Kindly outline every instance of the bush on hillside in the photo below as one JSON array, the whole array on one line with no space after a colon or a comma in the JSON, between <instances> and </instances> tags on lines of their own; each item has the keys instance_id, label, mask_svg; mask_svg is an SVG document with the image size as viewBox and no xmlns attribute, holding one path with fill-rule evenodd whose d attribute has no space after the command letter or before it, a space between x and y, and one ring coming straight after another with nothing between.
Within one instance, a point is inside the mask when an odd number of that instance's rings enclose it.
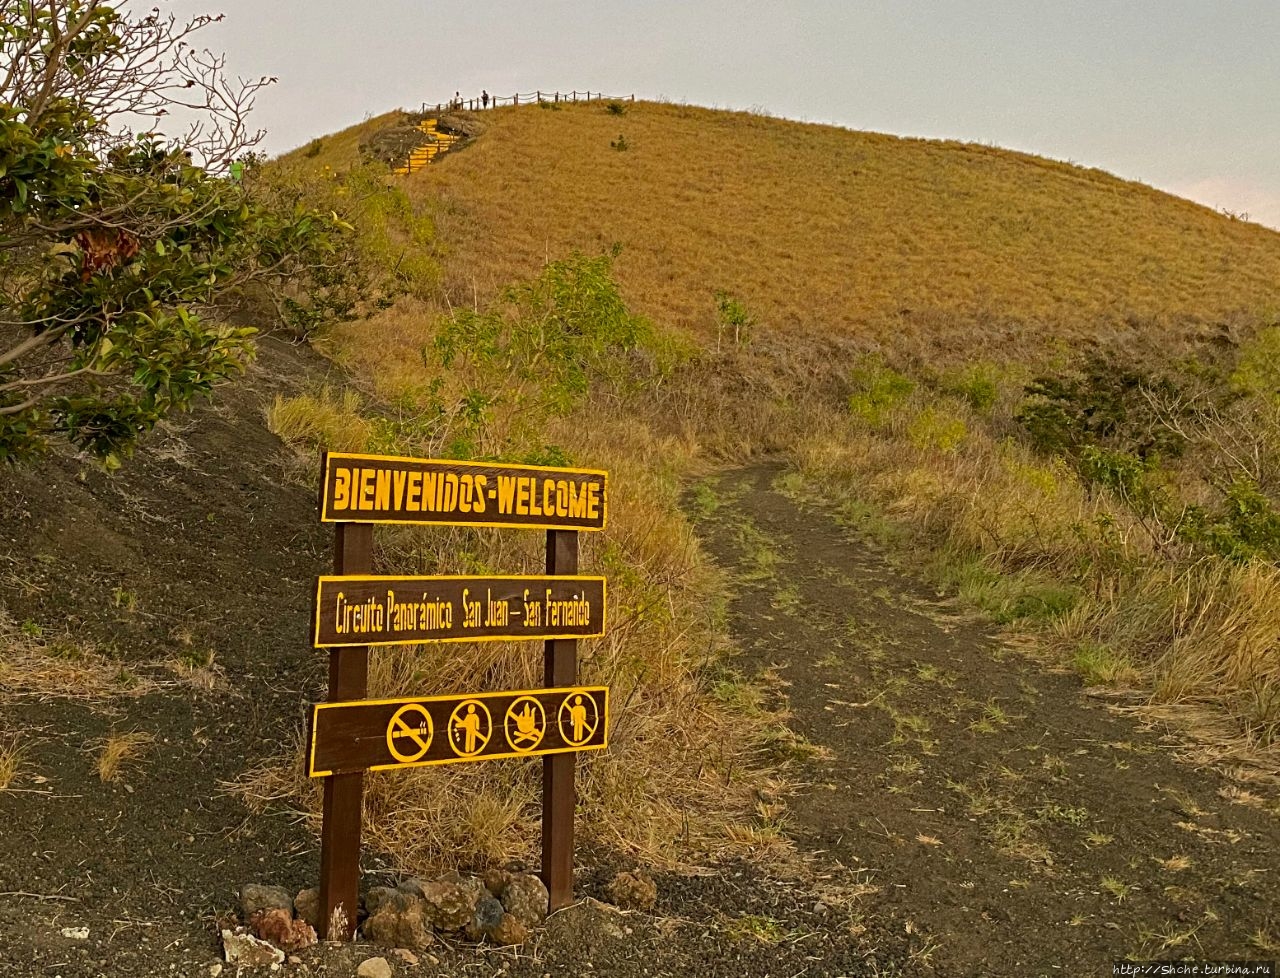
<instances>
[{"instance_id":1,"label":"bush on hillside","mask_svg":"<svg viewBox=\"0 0 1280 978\"><path fill-rule=\"evenodd\" d=\"M1079 368L1059 374L1040 374L1025 389L1027 399L1015 417L1028 433L1035 448L1047 454L1058 453L1077 460L1087 446L1101 446L1133 455L1144 464L1180 457L1186 447L1186 437L1166 422L1161 405L1171 405L1187 399L1184 387L1167 376L1157 376L1113 356L1095 353L1090 355Z\"/></svg>"},{"instance_id":2,"label":"bush on hillside","mask_svg":"<svg viewBox=\"0 0 1280 978\"><path fill-rule=\"evenodd\" d=\"M448 405L441 401L439 417L454 428L453 451L475 453L483 442L489 450L523 443L541 428L547 417L563 415L581 403L594 384L626 390L642 382L647 386L660 385L683 355L678 346L629 309L612 274L613 254L589 257L578 253L547 265L536 279L507 289L493 307L484 312L462 309L445 319L424 357L466 378L465 386Z\"/></svg>"},{"instance_id":3,"label":"bush on hillside","mask_svg":"<svg viewBox=\"0 0 1280 978\"><path fill-rule=\"evenodd\" d=\"M7 66L0 84L0 462L31 458L59 437L112 465L157 423L241 370L252 354L251 329L221 326L202 316L237 287L254 281L272 286L328 275L341 263L339 241L349 229L331 217L301 209L275 210L242 178L256 135L244 125L255 92L270 80L233 84L222 75L218 58L190 46L190 37L213 19L201 16L185 24L152 13L138 18L109 6L0 1L0 61ZM191 102L205 105L203 116L182 138L134 132L130 122L139 114L157 116Z\"/></svg>"}]
</instances>

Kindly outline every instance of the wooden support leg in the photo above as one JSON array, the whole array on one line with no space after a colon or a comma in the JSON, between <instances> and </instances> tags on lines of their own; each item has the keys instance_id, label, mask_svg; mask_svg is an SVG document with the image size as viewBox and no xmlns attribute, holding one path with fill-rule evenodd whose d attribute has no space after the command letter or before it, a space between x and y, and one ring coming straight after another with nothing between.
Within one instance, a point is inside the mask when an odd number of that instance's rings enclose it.
<instances>
[{"instance_id":1,"label":"wooden support leg","mask_svg":"<svg viewBox=\"0 0 1280 978\"><path fill-rule=\"evenodd\" d=\"M354 935L357 923L363 782L363 772L330 776L325 778L321 850L320 900L322 938L328 940L350 940ZM367 695L368 647L353 647L330 650L329 701L363 699ZM373 528L371 524L336 524L335 574L366 574L372 571Z\"/></svg>"},{"instance_id":2,"label":"wooden support leg","mask_svg":"<svg viewBox=\"0 0 1280 978\"><path fill-rule=\"evenodd\" d=\"M549 910L556 911L573 902L574 820L576 804L575 753L567 753L543 757L542 877L549 893ZM550 640L545 643L545 683L550 687L577 685L577 640ZM548 530L547 535L547 574L552 575L572 575L578 572L579 543L577 531Z\"/></svg>"}]
</instances>

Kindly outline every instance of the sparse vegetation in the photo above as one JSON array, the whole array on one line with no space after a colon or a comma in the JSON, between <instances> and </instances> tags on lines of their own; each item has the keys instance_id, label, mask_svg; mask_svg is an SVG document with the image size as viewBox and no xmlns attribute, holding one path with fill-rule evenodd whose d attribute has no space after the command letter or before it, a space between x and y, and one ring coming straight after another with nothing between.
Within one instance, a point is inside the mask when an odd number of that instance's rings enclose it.
<instances>
[{"instance_id":1,"label":"sparse vegetation","mask_svg":"<svg viewBox=\"0 0 1280 978\"><path fill-rule=\"evenodd\" d=\"M24 761L25 751L19 740L14 736L0 736L0 792L9 789L16 779Z\"/></svg>"},{"instance_id":2,"label":"sparse vegetation","mask_svg":"<svg viewBox=\"0 0 1280 978\"><path fill-rule=\"evenodd\" d=\"M134 731L125 733L112 733L100 744L96 768L100 780L105 783L121 780L126 763L136 761L144 754L145 750L154 740L154 735L144 731Z\"/></svg>"}]
</instances>

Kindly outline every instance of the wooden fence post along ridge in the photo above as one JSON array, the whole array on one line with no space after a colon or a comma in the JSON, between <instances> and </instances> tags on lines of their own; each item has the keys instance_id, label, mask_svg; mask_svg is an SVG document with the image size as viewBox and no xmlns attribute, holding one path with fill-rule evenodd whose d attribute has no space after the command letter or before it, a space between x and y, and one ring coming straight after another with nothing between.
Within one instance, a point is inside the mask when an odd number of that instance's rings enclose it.
<instances>
[{"instance_id":1,"label":"wooden fence post along ridge","mask_svg":"<svg viewBox=\"0 0 1280 978\"><path fill-rule=\"evenodd\" d=\"M321 521L335 523L334 575L318 578L312 632L314 647L330 649L329 701L311 705L308 739L308 774L324 779L320 896L326 940L351 939L357 924L363 772L504 758L543 757L542 873L552 911L572 901L575 753L608 747L609 689L577 684L577 639L605 634L606 579L578 575L578 532L604 529L607 505L607 473L598 471L335 453L322 456ZM367 700L368 648L381 645L545 639L544 689ZM374 523L427 524L530 528L546 530L546 576L371 576Z\"/></svg>"}]
</instances>

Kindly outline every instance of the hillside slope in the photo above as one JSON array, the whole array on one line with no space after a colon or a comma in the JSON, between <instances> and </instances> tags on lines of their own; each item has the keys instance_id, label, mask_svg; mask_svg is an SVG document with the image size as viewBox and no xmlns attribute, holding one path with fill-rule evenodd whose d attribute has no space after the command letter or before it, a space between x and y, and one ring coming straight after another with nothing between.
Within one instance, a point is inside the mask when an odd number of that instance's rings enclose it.
<instances>
[{"instance_id":1,"label":"hillside slope","mask_svg":"<svg viewBox=\"0 0 1280 978\"><path fill-rule=\"evenodd\" d=\"M934 352L971 347L974 337L1029 346L1154 325L1160 338L1213 336L1219 325L1275 309L1280 301L1280 234L1106 173L980 145L912 139L670 104L636 103L617 116L599 104L498 110L479 115L487 130L468 147L403 180L403 187L432 210L449 253L447 265L455 301L485 296L575 248L594 253L620 242L619 277L634 307L662 322L706 336L714 332L714 291L722 288L742 300L766 328L892 338L892 344ZM313 162L319 166L355 149L351 131L334 139ZM367 133L386 117L358 127Z\"/></svg>"}]
</instances>

